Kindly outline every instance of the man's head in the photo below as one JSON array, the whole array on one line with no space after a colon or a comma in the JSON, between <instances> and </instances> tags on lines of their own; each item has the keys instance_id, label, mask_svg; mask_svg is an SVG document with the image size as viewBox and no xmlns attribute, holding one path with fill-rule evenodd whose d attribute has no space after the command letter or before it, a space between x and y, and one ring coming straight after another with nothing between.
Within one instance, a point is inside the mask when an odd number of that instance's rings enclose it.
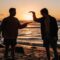
<instances>
[{"instance_id":1,"label":"man's head","mask_svg":"<svg viewBox=\"0 0 60 60\"><path fill-rule=\"evenodd\" d=\"M10 16L15 16L16 14L16 9L14 8L10 8L9 10Z\"/></svg>"},{"instance_id":2,"label":"man's head","mask_svg":"<svg viewBox=\"0 0 60 60\"><path fill-rule=\"evenodd\" d=\"M49 16L48 15L48 10L45 8L44 8L40 11L43 17Z\"/></svg>"}]
</instances>

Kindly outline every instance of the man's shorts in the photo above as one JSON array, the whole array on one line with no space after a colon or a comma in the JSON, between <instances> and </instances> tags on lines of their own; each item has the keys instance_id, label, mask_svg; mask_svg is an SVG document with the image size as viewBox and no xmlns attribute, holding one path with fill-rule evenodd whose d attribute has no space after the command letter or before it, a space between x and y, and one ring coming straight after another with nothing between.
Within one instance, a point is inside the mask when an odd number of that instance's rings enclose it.
<instances>
[{"instance_id":1,"label":"man's shorts","mask_svg":"<svg viewBox=\"0 0 60 60\"><path fill-rule=\"evenodd\" d=\"M17 41L16 43L16 39L4 39L4 40L3 44L6 45L16 45Z\"/></svg>"},{"instance_id":2,"label":"man's shorts","mask_svg":"<svg viewBox=\"0 0 60 60\"><path fill-rule=\"evenodd\" d=\"M57 39L51 38L50 39L44 40L43 41L43 46L45 47L49 47L49 46L53 47L57 47Z\"/></svg>"}]
</instances>

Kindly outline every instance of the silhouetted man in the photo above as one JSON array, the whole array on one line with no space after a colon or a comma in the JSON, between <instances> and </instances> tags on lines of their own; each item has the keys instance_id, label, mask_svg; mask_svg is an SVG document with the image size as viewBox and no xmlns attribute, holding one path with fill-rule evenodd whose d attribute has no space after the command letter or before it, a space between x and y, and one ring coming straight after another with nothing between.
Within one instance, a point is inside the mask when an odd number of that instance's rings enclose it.
<instances>
[{"instance_id":1,"label":"silhouetted man","mask_svg":"<svg viewBox=\"0 0 60 60\"><path fill-rule=\"evenodd\" d=\"M15 46L17 42L16 41L18 33L18 29L21 29L27 26L27 23L26 23L22 25L20 23L16 17L14 17L16 14L16 9L14 8L10 8L9 11L10 15L8 17L4 18L1 25L2 33L4 40L5 49L5 53L4 57L7 58L8 56L8 50L10 45L11 47L11 55L14 60L14 52Z\"/></svg>"},{"instance_id":2,"label":"silhouetted man","mask_svg":"<svg viewBox=\"0 0 60 60\"><path fill-rule=\"evenodd\" d=\"M51 45L52 49L53 47L54 55L54 60L58 60L57 48L57 44L58 36L57 37L58 33L58 28L57 23L55 18L49 15L48 10L45 8L44 8L40 11L42 16L41 18L36 18L35 13L36 12L31 11L29 12L32 12L34 21L39 22L37 23L41 23L41 33L43 41L43 44L46 49L48 60L50 60L49 46Z\"/></svg>"}]
</instances>

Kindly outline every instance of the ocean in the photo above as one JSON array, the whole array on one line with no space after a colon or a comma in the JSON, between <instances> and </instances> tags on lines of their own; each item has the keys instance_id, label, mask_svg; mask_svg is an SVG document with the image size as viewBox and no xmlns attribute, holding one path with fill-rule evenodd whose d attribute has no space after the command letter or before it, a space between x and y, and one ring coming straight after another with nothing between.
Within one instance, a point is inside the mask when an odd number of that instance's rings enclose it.
<instances>
[{"instance_id":1,"label":"ocean","mask_svg":"<svg viewBox=\"0 0 60 60\"><path fill-rule=\"evenodd\" d=\"M19 28L18 33L19 33L17 39L17 43L20 44L30 45L34 45L38 46L39 44L42 45L43 45L43 41L41 37L41 35L40 24L38 23L33 22L33 23L28 24L26 28L20 29ZM59 46L60 42L60 22L57 22L59 30L58 28L58 39L57 43Z\"/></svg>"},{"instance_id":2,"label":"ocean","mask_svg":"<svg viewBox=\"0 0 60 60\"><path fill-rule=\"evenodd\" d=\"M24 56L21 58L21 56L20 53L18 53L18 52L16 53L16 58L17 60L27 60L30 59L30 60L35 60L35 59L38 60L38 59L44 60L45 59L47 60L46 53L45 49L41 47L41 46L43 46L43 41L41 37L40 24L37 23L31 23L27 25L27 27L26 28L20 29L18 31L19 34L18 34L18 37L17 37L17 43L20 46L22 44L22 45L25 45L23 47L25 47L24 49L24 52L25 52L26 56ZM31 52L31 47L28 46L33 46L34 45L34 46L40 46L40 47L37 48L37 50L33 52L34 54L31 54L32 52ZM60 44L60 22L58 23L59 30L58 30L58 41L57 44ZM0 59L2 60L3 59L4 60L4 58L3 57L4 55L3 54L4 54L4 52L1 52L1 51L5 51L3 49L0 49ZM52 53L53 53L51 49L50 54L51 54L51 59L55 56ZM0 43L3 43L3 38L2 41L0 40ZM60 51L60 50L57 50ZM28 47L26 48L26 47ZM30 48L28 49L28 48ZM28 56L28 55L30 55ZM20 45L19 44L20 44ZM59 53L60 54L60 53ZM10 54L9 54L10 55ZM31 54L31 55L30 54ZM44 55L44 56L43 56Z\"/></svg>"}]
</instances>

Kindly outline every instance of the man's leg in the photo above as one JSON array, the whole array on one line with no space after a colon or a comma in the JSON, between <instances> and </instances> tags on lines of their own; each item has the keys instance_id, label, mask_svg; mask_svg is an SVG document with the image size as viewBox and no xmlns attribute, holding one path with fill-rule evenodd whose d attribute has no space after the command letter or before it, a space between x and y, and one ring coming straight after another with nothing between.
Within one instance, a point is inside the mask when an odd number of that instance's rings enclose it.
<instances>
[{"instance_id":1,"label":"man's leg","mask_svg":"<svg viewBox=\"0 0 60 60\"><path fill-rule=\"evenodd\" d=\"M15 58L15 45L11 45L11 55L14 60Z\"/></svg>"},{"instance_id":2,"label":"man's leg","mask_svg":"<svg viewBox=\"0 0 60 60\"><path fill-rule=\"evenodd\" d=\"M9 45L5 45L5 47L4 58L7 59L8 57L8 55Z\"/></svg>"},{"instance_id":3,"label":"man's leg","mask_svg":"<svg viewBox=\"0 0 60 60\"><path fill-rule=\"evenodd\" d=\"M58 60L58 56L57 47L57 41L50 42L53 44L51 44L54 52L54 57L55 59L53 60Z\"/></svg>"},{"instance_id":4,"label":"man's leg","mask_svg":"<svg viewBox=\"0 0 60 60\"><path fill-rule=\"evenodd\" d=\"M47 47L45 47L47 55L48 60L50 60L50 55L49 46Z\"/></svg>"},{"instance_id":5,"label":"man's leg","mask_svg":"<svg viewBox=\"0 0 60 60\"><path fill-rule=\"evenodd\" d=\"M48 60L50 60L50 55L49 46L49 42L48 41L44 41L44 46L46 50Z\"/></svg>"}]
</instances>

